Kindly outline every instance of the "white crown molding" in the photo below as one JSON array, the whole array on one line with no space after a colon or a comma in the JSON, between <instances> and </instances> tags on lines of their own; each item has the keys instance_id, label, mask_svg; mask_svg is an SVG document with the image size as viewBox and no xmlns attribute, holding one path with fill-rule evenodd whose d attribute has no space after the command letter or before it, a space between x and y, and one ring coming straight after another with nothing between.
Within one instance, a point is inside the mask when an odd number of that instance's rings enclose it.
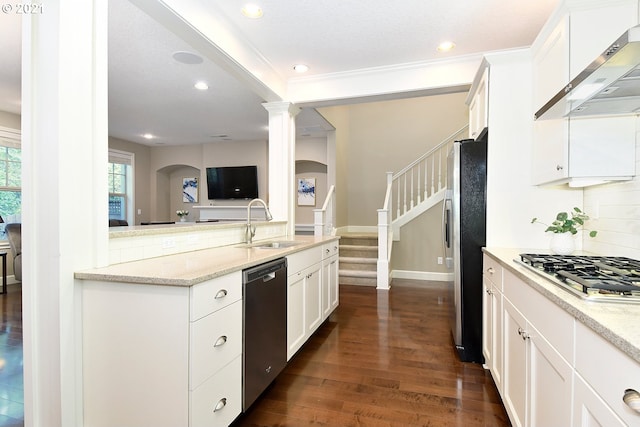
<instances>
[{"instance_id":1,"label":"white crown molding","mask_svg":"<svg viewBox=\"0 0 640 427\"><path fill-rule=\"evenodd\" d=\"M400 93L425 91L453 87L467 86L473 81L476 71L482 60L482 53L454 58L449 60L426 61L371 68L289 79L287 90L287 99L297 104L317 103L329 100L338 100L369 97Z\"/></svg>"}]
</instances>

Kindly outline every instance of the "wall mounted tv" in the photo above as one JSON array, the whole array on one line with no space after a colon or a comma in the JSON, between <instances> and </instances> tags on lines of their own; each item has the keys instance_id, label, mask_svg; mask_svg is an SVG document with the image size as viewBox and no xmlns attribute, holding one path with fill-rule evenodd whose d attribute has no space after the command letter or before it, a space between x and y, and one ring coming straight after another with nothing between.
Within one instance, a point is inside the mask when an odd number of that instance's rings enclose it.
<instances>
[{"instance_id":1,"label":"wall mounted tv","mask_svg":"<svg viewBox=\"0 0 640 427\"><path fill-rule=\"evenodd\" d=\"M235 166L231 167L206 167L207 177L208 199L252 199L258 197L257 166Z\"/></svg>"}]
</instances>

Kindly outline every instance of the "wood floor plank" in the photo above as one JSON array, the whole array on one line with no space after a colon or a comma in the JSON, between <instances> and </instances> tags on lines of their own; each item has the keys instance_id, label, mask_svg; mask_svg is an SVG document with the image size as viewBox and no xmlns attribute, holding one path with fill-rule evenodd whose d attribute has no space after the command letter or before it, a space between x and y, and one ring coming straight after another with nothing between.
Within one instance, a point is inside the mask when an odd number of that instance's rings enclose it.
<instances>
[{"instance_id":1,"label":"wood floor plank","mask_svg":"<svg viewBox=\"0 0 640 427\"><path fill-rule=\"evenodd\" d=\"M454 350L449 329L449 306L446 285L435 283L427 288L417 286L411 281L394 281L391 291L378 291L374 288L340 285L341 299L339 308L320 328L291 360L283 372L254 405L234 423L234 427L257 426L369 426L373 427L410 426L466 427L509 426L508 418L490 375L478 364L460 362Z\"/></svg>"}]
</instances>

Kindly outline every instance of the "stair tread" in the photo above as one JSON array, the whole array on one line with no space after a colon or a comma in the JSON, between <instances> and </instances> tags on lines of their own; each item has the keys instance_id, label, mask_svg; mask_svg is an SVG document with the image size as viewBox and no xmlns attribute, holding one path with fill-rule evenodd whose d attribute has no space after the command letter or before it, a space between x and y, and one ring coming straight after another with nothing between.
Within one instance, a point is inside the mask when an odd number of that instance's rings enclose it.
<instances>
[{"instance_id":1,"label":"stair tread","mask_svg":"<svg viewBox=\"0 0 640 427\"><path fill-rule=\"evenodd\" d=\"M351 276L359 277L376 278L377 276L377 271L357 270L344 270L340 269L339 272L339 276Z\"/></svg>"},{"instance_id":2,"label":"stair tread","mask_svg":"<svg viewBox=\"0 0 640 427\"><path fill-rule=\"evenodd\" d=\"M376 245L344 245L340 244L340 249L350 249L367 250L377 249L379 247Z\"/></svg>"},{"instance_id":3,"label":"stair tread","mask_svg":"<svg viewBox=\"0 0 640 427\"><path fill-rule=\"evenodd\" d=\"M378 261L377 260L376 258L360 257L346 257L340 256L338 260L342 263L357 263L370 264L374 264Z\"/></svg>"}]
</instances>

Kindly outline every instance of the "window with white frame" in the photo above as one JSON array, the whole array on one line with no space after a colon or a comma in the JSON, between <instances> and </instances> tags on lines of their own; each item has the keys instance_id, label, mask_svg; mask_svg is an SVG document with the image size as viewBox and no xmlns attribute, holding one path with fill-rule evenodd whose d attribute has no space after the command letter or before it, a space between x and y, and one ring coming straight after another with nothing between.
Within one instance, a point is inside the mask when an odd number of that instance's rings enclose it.
<instances>
[{"instance_id":1,"label":"window with white frame","mask_svg":"<svg viewBox=\"0 0 640 427\"><path fill-rule=\"evenodd\" d=\"M134 157L133 153L109 149L108 177L109 197L109 219L114 219L125 220L132 225L134 216L133 212L134 208L133 195L133 161Z\"/></svg>"},{"instance_id":2,"label":"window with white frame","mask_svg":"<svg viewBox=\"0 0 640 427\"><path fill-rule=\"evenodd\" d=\"M17 223L21 222L21 156L20 133L9 129L0 129L0 216L4 222L0 224L0 240L6 241L5 225L8 223Z\"/></svg>"}]
</instances>

